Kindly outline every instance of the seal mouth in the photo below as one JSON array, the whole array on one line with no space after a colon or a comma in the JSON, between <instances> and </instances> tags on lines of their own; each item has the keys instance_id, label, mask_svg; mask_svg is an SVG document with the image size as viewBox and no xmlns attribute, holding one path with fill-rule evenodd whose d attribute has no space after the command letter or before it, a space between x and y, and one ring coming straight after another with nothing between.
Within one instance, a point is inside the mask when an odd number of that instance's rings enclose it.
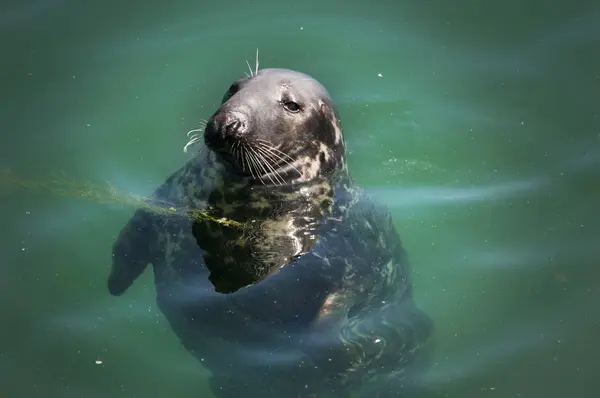
<instances>
[{"instance_id":1,"label":"seal mouth","mask_svg":"<svg viewBox=\"0 0 600 398\"><path fill-rule=\"evenodd\" d=\"M256 175L253 171L248 158L245 140L242 138L233 138L229 137L218 142L214 142L205 136L205 141L206 147L216 155L218 160L224 165L229 172L239 176L256 178Z\"/></svg>"},{"instance_id":2,"label":"seal mouth","mask_svg":"<svg viewBox=\"0 0 600 398\"><path fill-rule=\"evenodd\" d=\"M252 176L252 175L243 164L240 164L240 160L230 151L225 150L221 149L222 150L213 150L213 151L228 169L235 174L243 176Z\"/></svg>"},{"instance_id":3,"label":"seal mouth","mask_svg":"<svg viewBox=\"0 0 600 398\"><path fill-rule=\"evenodd\" d=\"M266 141L258 140L250 142L244 137L238 137L221 140L217 146L207 140L206 144L208 149L212 151L226 168L234 174L246 177L250 177L265 184L281 185L285 185L290 178L298 177L301 173L295 166L292 158L277 149L271 144Z\"/></svg>"}]
</instances>

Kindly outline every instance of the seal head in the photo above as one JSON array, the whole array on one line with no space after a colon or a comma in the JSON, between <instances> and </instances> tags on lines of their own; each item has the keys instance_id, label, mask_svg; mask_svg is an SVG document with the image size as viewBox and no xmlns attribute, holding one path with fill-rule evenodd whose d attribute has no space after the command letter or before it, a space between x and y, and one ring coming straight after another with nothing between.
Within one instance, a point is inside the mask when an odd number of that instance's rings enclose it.
<instances>
[{"instance_id":1,"label":"seal head","mask_svg":"<svg viewBox=\"0 0 600 398\"><path fill-rule=\"evenodd\" d=\"M224 96L221 106L209 120L204 133L204 140L207 147L219 155L220 159L230 166L231 170L251 177L256 181L265 184L279 185L308 181L320 176L327 176L338 168L345 169L345 149L337 112L327 90L317 81L302 73L284 69L263 69L251 77L238 80L232 84Z\"/></svg>"}]
</instances>

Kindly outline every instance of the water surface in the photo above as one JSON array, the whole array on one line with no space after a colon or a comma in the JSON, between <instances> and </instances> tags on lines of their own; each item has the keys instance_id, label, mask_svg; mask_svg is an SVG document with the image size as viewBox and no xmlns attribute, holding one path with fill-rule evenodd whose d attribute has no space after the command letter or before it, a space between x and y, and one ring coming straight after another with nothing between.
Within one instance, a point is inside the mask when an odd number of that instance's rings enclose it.
<instances>
[{"instance_id":1,"label":"water surface","mask_svg":"<svg viewBox=\"0 0 600 398\"><path fill-rule=\"evenodd\" d=\"M0 10L2 42L0 167L28 177L44 179L52 169L61 169L76 180L109 181L121 189L145 196L192 155L182 152L188 131L210 116L231 81L241 76L259 47L261 67L288 67L314 75L327 86L341 110L354 178L389 206L413 262L416 300L435 320L436 355L426 381L449 397L595 397L600 384L593 368L599 357L600 197L600 6L591 2L481 2L472 0L413 2L205 2L15 1L4 2ZM146 272L123 298L109 297L106 287L112 241L133 210L27 189L2 195L1 267L0 391L7 396L38 397L209 397L205 370L181 347L155 306L152 273Z\"/></svg>"}]
</instances>

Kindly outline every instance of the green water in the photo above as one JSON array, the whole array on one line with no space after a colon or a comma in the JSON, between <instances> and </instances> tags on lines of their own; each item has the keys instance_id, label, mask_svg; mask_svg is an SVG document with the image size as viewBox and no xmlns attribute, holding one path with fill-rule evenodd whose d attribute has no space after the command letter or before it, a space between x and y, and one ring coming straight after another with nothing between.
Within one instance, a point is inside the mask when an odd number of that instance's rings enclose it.
<instances>
[{"instance_id":1,"label":"green water","mask_svg":"<svg viewBox=\"0 0 600 398\"><path fill-rule=\"evenodd\" d=\"M389 206L413 262L416 300L435 320L436 357L426 380L448 397L597 397L600 384L595 368L600 362L600 217L600 4L571 1L398 1L208 2L9 0L0 5L1 58L0 167L31 178L45 178L52 169L62 169L77 180L110 181L121 189L146 195L194 154L182 153L187 131L211 115L231 81L241 76L259 47L261 67L288 67L318 77L336 99L344 124L351 168L356 180ZM147 271L124 297L109 297L106 287L112 241L133 210L32 191L19 191L0 196L3 225L0 242L0 394L5 397L209 397L205 371L179 344L155 306L152 274Z\"/></svg>"}]
</instances>

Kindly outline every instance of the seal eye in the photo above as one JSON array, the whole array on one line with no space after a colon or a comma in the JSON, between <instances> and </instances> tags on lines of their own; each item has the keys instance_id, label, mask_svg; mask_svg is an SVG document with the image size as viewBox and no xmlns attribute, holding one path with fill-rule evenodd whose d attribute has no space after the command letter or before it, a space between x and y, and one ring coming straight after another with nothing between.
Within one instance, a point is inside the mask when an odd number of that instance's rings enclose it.
<instances>
[{"instance_id":1,"label":"seal eye","mask_svg":"<svg viewBox=\"0 0 600 398\"><path fill-rule=\"evenodd\" d=\"M295 102L291 101L287 101L283 102L283 107L284 105L285 109L289 111L289 112L296 113L300 111L300 105Z\"/></svg>"}]
</instances>

